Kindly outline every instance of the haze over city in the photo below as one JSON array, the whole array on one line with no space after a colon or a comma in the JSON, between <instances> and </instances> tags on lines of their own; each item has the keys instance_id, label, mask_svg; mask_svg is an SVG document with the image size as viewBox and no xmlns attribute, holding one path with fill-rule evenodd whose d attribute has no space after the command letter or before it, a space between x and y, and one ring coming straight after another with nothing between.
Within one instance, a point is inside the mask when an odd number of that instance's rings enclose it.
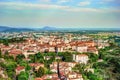
<instances>
[{"instance_id":1,"label":"haze over city","mask_svg":"<svg viewBox=\"0 0 120 80\"><path fill-rule=\"evenodd\" d=\"M41 28L45 26L51 26L59 28L69 28L67 27L74 28L72 27L79 28L119 28L120 24L119 25L120 19L120 1L118 0L0 0L0 26L6 26L17 27L36 28Z\"/></svg>"}]
</instances>

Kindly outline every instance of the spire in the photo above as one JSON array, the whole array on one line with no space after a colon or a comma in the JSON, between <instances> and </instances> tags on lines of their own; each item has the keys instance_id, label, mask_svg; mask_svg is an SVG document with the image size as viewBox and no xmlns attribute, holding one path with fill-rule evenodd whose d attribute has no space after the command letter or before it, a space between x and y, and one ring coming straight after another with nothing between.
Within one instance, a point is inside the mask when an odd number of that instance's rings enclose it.
<instances>
[{"instance_id":1,"label":"spire","mask_svg":"<svg viewBox=\"0 0 120 80\"><path fill-rule=\"evenodd\" d=\"M67 80L67 77L60 74L59 66L59 62L57 62L57 68L58 78L61 80Z\"/></svg>"},{"instance_id":2,"label":"spire","mask_svg":"<svg viewBox=\"0 0 120 80\"><path fill-rule=\"evenodd\" d=\"M58 47L56 45L55 50L55 52L58 56Z\"/></svg>"},{"instance_id":3,"label":"spire","mask_svg":"<svg viewBox=\"0 0 120 80\"><path fill-rule=\"evenodd\" d=\"M57 62L57 73L60 80L61 80L61 76L59 68L59 62Z\"/></svg>"}]
</instances>

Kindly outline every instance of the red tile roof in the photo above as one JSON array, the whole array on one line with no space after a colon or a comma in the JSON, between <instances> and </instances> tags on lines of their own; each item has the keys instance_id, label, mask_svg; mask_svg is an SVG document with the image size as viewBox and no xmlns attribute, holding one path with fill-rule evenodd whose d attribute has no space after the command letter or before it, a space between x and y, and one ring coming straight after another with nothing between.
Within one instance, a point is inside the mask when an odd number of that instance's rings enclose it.
<instances>
[{"instance_id":1,"label":"red tile roof","mask_svg":"<svg viewBox=\"0 0 120 80\"><path fill-rule=\"evenodd\" d=\"M30 63L29 65L32 67L40 66L44 66L44 64L38 63Z\"/></svg>"},{"instance_id":2,"label":"red tile roof","mask_svg":"<svg viewBox=\"0 0 120 80\"><path fill-rule=\"evenodd\" d=\"M41 78L35 78L35 80L44 80Z\"/></svg>"},{"instance_id":3,"label":"red tile roof","mask_svg":"<svg viewBox=\"0 0 120 80\"><path fill-rule=\"evenodd\" d=\"M19 66L15 69L18 71L25 69L25 67L23 66Z\"/></svg>"},{"instance_id":4,"label":"red tile roof","mask_svg":"<svg viewBox=\"0 0 120 80\"><path fill-rule=\"evenodd\" d=\"M10 51L10 54L21 54L23 52L19 49L14 49Z\"/></svg>"}]
</instances>

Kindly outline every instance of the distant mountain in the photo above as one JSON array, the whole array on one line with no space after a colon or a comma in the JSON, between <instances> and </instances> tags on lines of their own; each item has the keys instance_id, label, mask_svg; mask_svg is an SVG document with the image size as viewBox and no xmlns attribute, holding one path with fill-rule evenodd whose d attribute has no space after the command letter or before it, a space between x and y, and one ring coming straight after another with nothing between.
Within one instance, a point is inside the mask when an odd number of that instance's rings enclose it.
<instances>
[{"instance_id":1,"label":"distant mountain","mask_svg":"<svg viewBox=\"0 0 120 80\"><path fill-rule=\"evenodd\" d=\"M16 28L4 26L0 26L0 32L20 32L31 31L35 31L33 29L23 28Z\"/></svg>"},{"instance_id":2,"label":"distant mountain","mask_svg":"<svg viewBox=\"0 0 120 80\"><path fill-rule=\"evenodd\" d=\"M8 30L6 29L10 29L10 27L2 26L0 26L0 32L3 31Z\"/></svg>"},{"instance_id":3,"label":"distant mountain","mask_svg":"<svg viewBox=\"0 0 120 80\"><path fill-rule=\"evenodd\" d=\"M62 32L67 31L71 31L69 32L76 31L94 31L92 32L97 31L106 31L117 32L115 31L119 32L120 30L120 28L103 28L105 29L101 28L58 28L54 27L46 26L42 28L16 28L5 26L0 26L0 32L24 32L29 31L27 32L32 31L64 31Z\"/></svg>"},{"instance_id":4,"label":"distant mountain","mask_svg":"<svg viewBox=\"0 0 120 80\"><path fill-rule=\"evenodd\" d=\"M32 31L54 31L58 30L58 29L54 27L44 26L46 27L36 29L34 28L30 29L32 28L17 28L5 26L0 26L0 32L19 32Z\"/></svg>"},{"instance_id":5,"label":"distant mountain","mask_svg":"<svg viewBox=\"0 0 120 80\"><path fill-rule=\"evenodd\" d=\"M41 30L45 31L49 31L58 30L58 28L46 26L41 29Z\"/></svg>"}]
</instances>

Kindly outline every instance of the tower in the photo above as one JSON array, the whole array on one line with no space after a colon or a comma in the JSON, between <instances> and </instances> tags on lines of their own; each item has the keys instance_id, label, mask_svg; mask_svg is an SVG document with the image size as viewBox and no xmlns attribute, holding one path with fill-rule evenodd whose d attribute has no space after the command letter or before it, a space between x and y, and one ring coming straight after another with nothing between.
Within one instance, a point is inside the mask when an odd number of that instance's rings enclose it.
<instances>
[{"instance_id":1,"label":"tower","mask_svg":"<svg viewBox=\"0 0 120 80\"><path fill-rule=\"evenodd\" d=\"M55 52L58 56L58 47L56 45L55 50Z\"/></svg>"}]
</instances>

